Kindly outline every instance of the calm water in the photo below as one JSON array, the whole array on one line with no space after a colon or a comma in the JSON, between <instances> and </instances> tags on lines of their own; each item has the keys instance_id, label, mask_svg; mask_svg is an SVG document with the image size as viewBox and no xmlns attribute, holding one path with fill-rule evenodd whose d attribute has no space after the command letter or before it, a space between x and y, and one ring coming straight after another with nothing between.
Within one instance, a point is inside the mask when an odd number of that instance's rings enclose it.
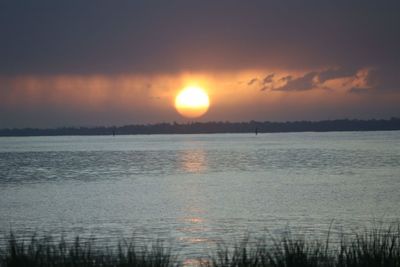
<instances>
[{"instance_id":1,"label":"calm water","mask_svg":"<svg viewBox=\"0 0 400 267\"><path fill-rule=\"evenodd\" d=\"M396 221L400 216L400 131L390 132L307 133L263 134L169 135L133 136L0 138L0 234L8 233L10 229L22 234L41 233L89 236L93 235L105 242L112 242L120 238L135 236L136 240L147 240L162 239L173 244L186 259L205 255L216 243L237 241L246 235L257 236L261 233L280 234L288 229L310 235L325 234L334 218L333 230L353 231L374 221Z\"/></svg>"}]
</instances>

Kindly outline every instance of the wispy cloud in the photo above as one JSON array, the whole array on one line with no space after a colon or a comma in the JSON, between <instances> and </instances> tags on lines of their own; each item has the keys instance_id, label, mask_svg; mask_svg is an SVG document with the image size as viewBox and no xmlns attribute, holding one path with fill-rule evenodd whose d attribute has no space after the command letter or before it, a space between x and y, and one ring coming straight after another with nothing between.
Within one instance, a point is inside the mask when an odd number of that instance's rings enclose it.
<instances>
[{"instance_id":1,"label":"wispy cloud","mask_svg":"<svg viewBox=\"0 0 400 267\"><path fill-rule=\"evenodd\" d=\"M263 84L273 83L271 82L273 82L273 79L275 75L274 73L267 75L263 80Z\"/></svg>"},{"instance_id":2,"label":"wispy cloud","mask_svg":"<svg viewBox=\"0 0 400 267\"><path fill-rule=\"evenodd\" d=\"M254 83L258 82L258 79L256 78L251 79L247 84L247 85L251 86L250 85L256 84Z\"/></svg>"},{"instance_id":3,"label":"wispy cloud","mask_svg":"<svg viewBox=\"0 0 400 267\"><path fill-rule=\"evenodd\" d=\"M310 90L314 88L316 83L315 79L318 73L319 72L309 72L302 76L294 79L289 80L283 85L272 89L272 90L277 91L299 91Z\"/></svg>"},{"instance_id":4,"label":"wispy cloud","mask_svg":"<svg viewBox=\"0 0 400 267\"><path fill-rule=\"evenodd\" d=\"M365 93L375 91L371 89L379 89L382 93L385 91L391 91L399 89L400 79L393 73L389 73L384 70L380 69L364 67L365 68L330 68L317 71L311 71L299 76L291 75L286 75L274 80L275 74L267 75L262 82L258 81L261 91L265 91L270 90L275 91L288 92L305 91L309 90L320 89L332 91L344 89L350 92L357 93L361 92Z\"/></svg>"}]
</instances>

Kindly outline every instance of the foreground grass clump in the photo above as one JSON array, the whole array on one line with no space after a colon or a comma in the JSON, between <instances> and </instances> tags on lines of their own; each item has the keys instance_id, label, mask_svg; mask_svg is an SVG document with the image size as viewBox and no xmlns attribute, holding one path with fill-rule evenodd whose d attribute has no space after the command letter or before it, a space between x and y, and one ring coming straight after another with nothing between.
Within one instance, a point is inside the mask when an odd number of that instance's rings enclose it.
<instances>
[{"instance_id":1,"label":"foreground grass clump","mask_svg":"<svg viewBox=\"0 0 400 267\"><path fill-rule=\"evenodd\" d=\"M204 263L203 266L212 267L400 267L400 229L399 225L395 231L390 227L385 229L383 228L373 229L372 231L366 230L360 234L355 234L348 236L342 235L339 244L330 244L329 234L325 242L317 241L308 241L304 239L298 239L290 237L284 237L278 240L273 240L272 244L265 241L265 240L254 245L250 245L245 242L232 248L219 248L217 252L211 257L210 261Z\"/></svg>"},{"instance_id":2,"label":"foreground grass clump","mask_svg":"<svg viewBox=\"0 0 400 267\"><path fill-rule=\"evenodd\" d=\"M349 240L343 239L340 246L340 250L337 255L337 260L338 264L335 266L347 266L345 267L362 266L370 267L377 266L386 266L390 267L395 266L400 266L400 224L394 232L392 228L386 229L374 229L371 231L367 231L364 233L355 235L355 238Z\"/></svg>"},{"instance_id":3,"label":"foreground grass clump","mask_svg":"<svg viewBox=\"0 0 400 267\"><path fill-rule=\"evenodd\" d=\"M176 258L172 256L169 250L164 248L160 242L150 247L138 247L131 243L120 243L116 249L109 249L105 248L101 249L95 248L93 240L82 240L77 237L73 243L68 243L63 240L55 242L50 238L40 238L32 237L29 242L18 241L12 233L8 240L8 245L4 250L0 251L0 267L101 267L126 267L130 266L135 267L162 267L179 266L176 262Z\"/></svg>"},{"instance_id":4,"label":"foreground grass clump","mask_svg":"<svg viewBox=\"0 0 400 267\"><path fill-rule=\"evenodd\" d=\"M390 227L367 230L359 234L343 235L334 242L330 241L329 233L325 241L316 241L286 236L279 239L264 239L257 243L244 242L232 247L219 247L210 252L214 255L207 258L199 259L199 264L208 267L400 267L400 225L395 228ZM43 267L120 267L136 266L151 267L159 267L180 266L180 259L160 243L156 243L152 246L139 246L132 243L122 242L113 249L96 246L94 240L83 240L76 238L74 242L66 242L62 239L56 243L50 238L39 238L33 237L28 241L21 241L11 234L8 238L8 243L0 252L0 267Z\"/></svg>"}]
</instances>

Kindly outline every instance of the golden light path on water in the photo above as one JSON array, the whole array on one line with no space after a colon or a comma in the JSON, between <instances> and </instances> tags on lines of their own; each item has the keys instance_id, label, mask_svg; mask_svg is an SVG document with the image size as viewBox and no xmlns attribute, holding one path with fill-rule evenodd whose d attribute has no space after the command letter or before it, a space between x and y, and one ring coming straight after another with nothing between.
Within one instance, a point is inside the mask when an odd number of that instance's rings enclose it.
<instances>
[{"instance_id":1,"label":"golden light path on water","mask_svg":"<svg viewBox=\"0 0 400 267\"><path fill-rule=\"evenodd\" d=\"M198 200L198 194L201 194L202 190L199 183L193 183L185 189L188 191L186 193L192 196L192 200L185 203L185 212L186 216L181 219L183 226L177 230L183 234L179 239L182 242L192 246L205 247L211 247L216 241L204 235L204 232L210 231L208 224L209 223L205 217L206 211L204 205L205 203L200 204ZM194 150L190 150L182 151L179 155L180 161L180 168L187 173L195 175L203 173L207 171L208 167L206 151L200 149L196 149ZM205 263L206 259L195 257L189 257L184 260L183 266L200 266Z\"/></svg>"}]
</instances>

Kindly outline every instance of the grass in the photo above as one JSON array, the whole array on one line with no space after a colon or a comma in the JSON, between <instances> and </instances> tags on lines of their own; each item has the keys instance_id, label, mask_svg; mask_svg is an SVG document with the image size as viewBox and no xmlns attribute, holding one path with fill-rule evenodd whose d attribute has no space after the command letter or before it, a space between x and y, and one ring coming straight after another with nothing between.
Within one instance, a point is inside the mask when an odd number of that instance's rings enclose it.
<instances>
[{"instance_id":1,"label":"grass","mask_svg":"<svg viewBox=\"0 0 400 267\"><path fill-rule=\"evenodd\" d=\"M349 236L341 235L339 244L333 245L329 241L329 233L325 242L320 241L306 240L303 238L294 238L290 236L285 236L277 240L272 239L272 244L265 241L260 242L255 245L250 245L246 242L231 248L219 248L210 261L202 265L212 267L400 267L400 225L395 228L393 227L367 229L361 233L355 233Z\"/></svg>"},{"instance_id":2,"label":"grass","mask_svg":"<svg viewBox=\"0 0 400 267\"><path fill-rule=\"evenodd\" d=\"M340 242L331 244L329 234L325 241L307 240L303 238L296 238L289 236L284 236L278 239L264 239L256 243L244 242L230 247L219 246L209 258L199 260L202 266L211 267L327 267L400 267L400 225L396 227L377 228L350 235L341 235ZM174 255L171 250L164 247L162 243L157 242L151 246L138 246L133 243L121 242L114 249L97 247L94 240L84 240L76 238L74 242L66 242L62 239L56 242L50 238L41 238L33 237L27 241L23 241L11 234L7 237L8 243L0 252L0 267L18 267L22 266L45 267L98 267L119 266L123 267L133 266L154 267L161 266L165 267L181 265L178 255Z\"/></svg>"},{"instance_id":3,"label":"grass","mask_svg":"<svg viewBox=\"0 0 400 267\"><path fill-rule=\"evenodd\" d=\"M69 243L62 239L58 242L54 242L50 237L42 238L32 237L28 242L20 241L12 234L10 234L6 248L0 252L0 267L86 267L109 267L113 266L126 267L130 266L135 267L162 267L179 266L176 259L172 255L162 244L158 242L149 247L145 246L137 247L134 243L120 242L116 249L105 248L97 249L93 240L81 240L78 236L73 243Z\"/></svg>"}]
</instances>

